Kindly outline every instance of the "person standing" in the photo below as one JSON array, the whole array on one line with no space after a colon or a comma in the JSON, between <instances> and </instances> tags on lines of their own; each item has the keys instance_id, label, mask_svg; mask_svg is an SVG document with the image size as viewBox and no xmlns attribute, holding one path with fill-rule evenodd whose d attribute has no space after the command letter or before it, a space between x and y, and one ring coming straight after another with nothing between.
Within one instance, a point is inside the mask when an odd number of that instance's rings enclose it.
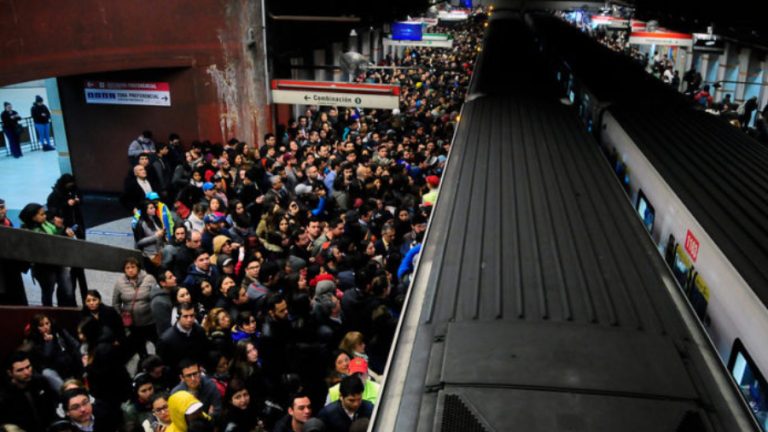
<instances>
[{"instance_id":1,"label":"person standing","mask_svg":"<svg viewBox=\"0 0 768 432\"><path fill-rule=\"evenodd\" d=\"M2 128L7 140L7 145L9 146L11 154L14 158L19 158L23 156L21 149L19 128L20 128L19 122L22 118L17 112L13 110L11 103L7 102L4 102L4 110L0 116L0 120L2 123Z\"/></svg>"},{"instance_id":2,"label":"person standing","mask_svg":"<svg viewBox=\"0 0 768 432\"><path fill-rule=\"evenodd\" d=\"M51 193L48 196L46 204L50 212L61 215L64 221L64 226L71 228L77 239L85 240L85 224L81 206L82 204L82 196L76 184L75 178L72 174L64 173L56 182ZM80 267L72 267L70 271L72 290L76 290L79 281L79 290L82 304L85 304L85 300L88 289L84 269Z\"/></svg>"},{"instance_id":3,"label":"person standing","mask_svg":"<svg viewBox=\"0 0 768 432\"><path fill-rule=\"evenodd\" d=\"M51 114L47 106L43 103L43 99L41 96L37 95L34 103L31 108L31 115L33 120L38 141L42 146L43 151L52 151L56 148L51 144L50 135L50 128Z\"/></svg>"}]
</instances>

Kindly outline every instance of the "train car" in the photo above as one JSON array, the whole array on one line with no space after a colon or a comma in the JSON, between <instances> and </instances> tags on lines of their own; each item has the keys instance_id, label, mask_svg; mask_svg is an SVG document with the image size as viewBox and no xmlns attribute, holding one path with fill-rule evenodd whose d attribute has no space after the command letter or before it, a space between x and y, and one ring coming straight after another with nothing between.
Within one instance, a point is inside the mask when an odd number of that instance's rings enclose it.
<instances>
[{"instance_id":1,"label":"train car","mask_svg":"<svg viewBox=\"0 0 768 432\"><path fill-rule=\"evenodd\" d=\"M518 15L496 11L492 18L469 97L464 105L419 262L411 284L372 424L373 431L635 431L751 431L759 429L669 271L604 160L592 136L583 128L573 108L562 104L533 38Z\"/></svg>"},{"instance_id":2,"label":"train car","mask_svg":"<svg viewBox=\"0 0 768 432\"><path fill-rule=\"evenodd\" d=\"M764 172L768 162L768 149L722 119L704 112L620 54L613 52L553 17L539 17L532 20L543 39L551 39L548 51L560 59L560 67L570 70L577 100L591 100L590 117L595 121L593 129L645 226L696 312L763 429L768 431L768 385L763 374L768 368L768 346L762 339L768 332L768 199L768 175ZM611 64L612 79L605 78L606 64Z\"/></svg>"}]
</instances>

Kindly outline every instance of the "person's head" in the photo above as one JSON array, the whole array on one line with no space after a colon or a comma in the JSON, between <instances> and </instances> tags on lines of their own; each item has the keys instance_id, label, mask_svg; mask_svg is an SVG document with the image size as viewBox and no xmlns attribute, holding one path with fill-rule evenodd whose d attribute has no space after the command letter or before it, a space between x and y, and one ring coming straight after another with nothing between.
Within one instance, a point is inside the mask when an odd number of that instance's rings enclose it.
<instances>
[{"instance_id":1,"label":"person's head","mask_svg":"<svg viewBox=\"0 0 768 432\"><path fill-rule=\"evenodd\" d=\"M191 249L197 249L201 247L201 243L202 235L199 231L191 231L189 234L188 238L186 240L186 246Z\"/></svg>"},{"instance_id":2,"label":"person's head","mask_svg":"<svg viewBox=\"0 0 768 432\"><path fill-rule=\"evenodd\" d=\"M355 331L349 331L344 337L340 343L339 348L349 353L364 353L365 349L365 344L363 334L359 332Z\"/></svg>"},{"instance_id":3,"label":"person's head","mask_svg":"<svg viewBox=\"0 0 768 432\"><path fill-rule=\"evenodd\" d=\"M135 376L132 383L132 393L133 401L142 406L148 405L154 393L154 386L152 382L152 379L147 373L141 372Z\"/></svg>"},{"instance_id":4,"label":"person's head","mask_svg":"<svg viewBox=\"0 0 768 432\"><path fill-rule=\"evenodd\" d=\"M232 276L226 276L221 279L219 287L219 291L225 294L225 295L237 284Z\"/></svg>"},{"instance_id":5,"label":"person's head","mask_svg":"<svg viewBox=\"0 0 768 432\"><path fill-rule=\"evenodd\" d=\"M4 109L9 112L12 111L12 104L9 102L4 102Z\"/></svg>"},{"instance_id":6,"label":"person's head","mask_svg":"<svg viewBox=\"0 0 768 432\"><path fill-rule=\"evenodd\" d=\"M267 303L267 308L269 316L276 321L280 321L287 320L289 314L287 301L285 299L281 294L273 294L268 298Z\"/></svg>"},{"instance_id":7,"label":"person's head","mask_svg":"<svg viewBox=\"0 0 768 432\"><path fill-rule=\"evenodd\" d=\"M171 290L177 286L177 281L176 277L172 271L167 269L159 273L157 280L159 285L163 288L167 290Z\"/></svg>"},{"instance_id":8,"label":"person's head","mask_svg":"<svg viewBox=\"0 0 768 432\"><path fill-rule=\"evenodd\" d=\"M247 294L247 287L240 285L242 286L237 286L229 290L226 294L227 299L236 305L242 305L247 304L249 300Z\"/></svg>"},{"instance_id":9,"label":"person's head","mask_svg":"<svg viewBox=\"0 0 768 432\"><path fill-rule=\"evenodd\" d=\"M186 302L180 304L178 308L178 323L181 328L186 331L190 331L194 328L196 320L196 308L192 303Z\"/></svg>"},{"instance_id":10,"label":"person's head","mask_svg":"<svg viewBox=\"0 0 768 432\"><path fill-rule=\"evenodd\" d=\"M247 409L250 403L250 396L248 390L244 381L236 377L230 380L227 386L224 397L225 403L238 410L243 410Z\"/></svg>"},{"instance_id":11,"label":"person's head","mask_svg":"<svg viewBox=\"0 0 768 432\"><path fill-rule=\"evenodd\" d=\"M312 237L310 238L315 239L319 237L321 232L321 225L319 220L317 219L311 219L308 224L307 229L307 233Z\"/></svg>"},{"instance_id":12,"label":"person's head","mask_svg":"<svg viewBox=\"0 0 768 432\"><path fill-rule=\"evenodd\" d=\"M83 388L75 388L63 392L61 396L61 405L68 418L72 421L79 424L89 424L92 420L93 410L89 394L87 390Z\"/></svg>"},{"instance_id":13,"label":"person's head","mask_svg":"<svg viewBox=\"0 0 768 432\"><path fill-rule=\"evenodd\" d=\"M47 315L42 313L38 313L33 316L30 322L30 328L31 332L35 333L41 336L49 335L52 334L52 323L50 319Z\"/></svg>"},{"instance_id":14,"label":"person's head","mask_svg":"<svg viewBox=\"0 0 768 432\"><path fill-rule=\"evenodd\" d=\"M174 299L176 304L180 305L184 303L192 303L192 298L189 289L183 286L178 286L174 293Z\"/></svg>"},{"instance_id":15,"label":"person's head","mask_svg":"<svg viewBox=\"0 0 768 432\"><path fill-rule=\"evenodd\" d=\"M165 393L157 393L152 396L150 400L151 408L153 415L162 423L166 425L171 424L171 419L169 410L168 399L168 395Z\"/></svg>"},{"instance_id":16,"label":"person's head","mask_svg":"<svg viewBox=\"0 0 768 432\"><path fill-rule=\"evenodd\" d=\"M334 357L334 369L337 373L345 375L349 375L350 373L349 371L350 357L348 353L342 350L337 350Z\"/></svg>"},{"instance_id":17,"label":"person's head","mask_svg":"<svg viewBox=\"0 0 768 432\"><path fill-rule=\"evenodd\" d=\"M248 334L255 334L258 326L258 322L255 316L249 311L243 311L238 314L236 320L236 324L239 329Z\"/></svg>"},{"instance_id":18,"label":"person's head","mask_svg":"<svg viewBox=\"0 0 768 432\"><path fill-rule=\"evenodd\" d=\"M297 425L302 425L308 421L312 414L311 402L309 397L304 393L301 392L292 394L289 398L288 414L292 417L293 422Z\"/></svg>"},{"instance_id":19,"label":"person's head","mask_svg":"<svg viewBox=\"0 0 768 432\"><path fill-rule=\"evenodd\" d=\"M278 175L276 175L270 178L270 180L272 189L278 191L282 189L283 185L282 178Z\"/></svg>"},{"instance_id":20,"label":"person's head","mask_svg":"<svg viewBox=\"0 0 768 432\"><path fill-rule=\"evenodd\" d=\"M127 257L124 262L124 273L127 278L132 279L137 277L141 268L141 265L138 259L134 257Z\"/></svg>"},{"instance_id":21,"label":"person's head","mask_svg":"<svg viewBox=\"0 0 768 432\"><path fill-rule=\"evenodd\" d=\"M183 360L179 363L180 379L186 385L188 389L193 391L199 389L201 382L201 372L199 364L194 360L188 358Z\"/></svg>"},{"instance_id":22,"label":"person's head","mask_svg":"<svg viewBox=\"0 0 768 432\"><path fill-rule=\"evenodd\" d=\"M364 390L363 382L357 376L347 376L341 380L339 388L341 405L349 412L356 412L359 408L362 402L362 394Z\"/></svg>"},{"instance_id":23,"label":"person's head","mask_svg":"<svg viewBox=\"0 0 768 432\"><path fill-rule=\"evenodd\" d=\"M174 238L174 242L178 244L181 244L186 241L187 235L187 230L185 226L186 225L181 224L174 227L174 231L173 234Z\"/></svg>"},{"instance_id":24,"label":"person's head","mask_svg":"<svg viewBox=\"0 0 768 432\"><path fill-rule=\"evenodd\" d=\"M85 301L84 307L88 310L92 312L97 312L102 302L102 298L100 293L96 290L91 289L87 291Z\"/></svg>"},{"instance_id":25,"label":"person's head","mask_svg":"<svg viewBox=\"0 0 768 432\"><path fill-rule=\"evenodd\" d=\"M215 308L211 310L209 315L209 319L213 324L213 328L222 330L231 328L232 324L232 320L230 314L226 309L222 308Z\"/></svg>"},{"instance_id":26,"label":"person's head","mask_svg":"<svg viewBox=\"0 0 768 432\"><path fill-rule=\"evenodd\" d=\"M0 200L0 221L4 220L7 216L7 210L5 200L1 199Z\"/></svg>"},{"instance_id":27,"label":"person's head","mask_svg":"<svg viewBox=\"0 0 768 432\"><path fill-rule=\"evenodd\" d=\"M249 278L254 279L258 279L261 265L260 261L254 260L248 263L246 267L246 274Z\"/></svg>"},{"instance_id":28,"label":"person's head","mask_svg":"<svg viewBox=\"0 0 768 432\"><path fill-rule=\"evenodd\" d=\"M202 250L196 255L194 263L197 268L205 272L209 271L210 265L210 256L207 251Z\"/></svg>"},{"instance_id":29,"label":"person's head","mask_svg":"<svg viewBox=\"0 0 768 432\"><path fill-rule=\"evenodd\" d=\"M143 371L154 380L161 379L166 369L165 363L159 356L155 355L149 355L140 364L142 372Z\"/></svg>"},{"instance_id":30,"label":"person's head","mask_svg":"<svg viewBox=\"0 0 768 432\"><path fill-rule=\"evenodd\" d=\"M134 175L138 178L144 180L142 179L146 179L147 175L145 166L140 164L139 164L135 166L134 165L133 171Z\"/></svg>"},{"instance_id":31,"label":"person's head","mask_svg":"<svg viewBox=\"0 0 768 432\"><path fill-rule=\"evenodd\" d=\"M10 354L6 360L6 371L10 381L14 385L20 387L24 387L32 380L33 374L33 369L29 353L22 351L15 351Z\"/></svg>"},{"instance_id":32,"label":"person's head","mask_svg":"<svg viewBox=\"0 0 768 432\"><path fill-rule=\"evenodd\" d=\"M46 221L47 216L46 215L45 208L41 205L37 203L29 203L22 209L19 215L20 220L21 220L26 228L33 228L38 226L42 224Z\"/></svg>"}]
</instances>

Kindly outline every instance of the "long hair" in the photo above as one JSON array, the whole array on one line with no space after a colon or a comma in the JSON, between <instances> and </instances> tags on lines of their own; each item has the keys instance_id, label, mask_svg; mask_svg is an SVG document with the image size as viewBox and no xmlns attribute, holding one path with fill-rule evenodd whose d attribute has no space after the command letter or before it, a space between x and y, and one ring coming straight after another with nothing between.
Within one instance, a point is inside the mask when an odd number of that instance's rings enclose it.
<instances>
[{"instance_id":1,"label":"long hair","mask_svg":"<svg viewBox=\"0 0 768 432\"><path fill-rule=\"evenodd\" d=\"M33 220L38 213L40 209L44 208L41 204L35 203L29 203L20 211L19 216L20 219L23 223L23 228L28 229L34 229L40 225Z\"/></svg>"},{"instance_id":2,"label":"long hair","mask_svg":"<svg viewBox=\"0 0 768 432\"><path fill-rule=\"evenodd\" d=\"M147 211L148 205L154 205L154 203L148 200L144 200L141 205L141 209L140 222L146 222L149 227L154 230L160 229L162 225L155 212L151 214Z\"/></svg>"}]
</instances>

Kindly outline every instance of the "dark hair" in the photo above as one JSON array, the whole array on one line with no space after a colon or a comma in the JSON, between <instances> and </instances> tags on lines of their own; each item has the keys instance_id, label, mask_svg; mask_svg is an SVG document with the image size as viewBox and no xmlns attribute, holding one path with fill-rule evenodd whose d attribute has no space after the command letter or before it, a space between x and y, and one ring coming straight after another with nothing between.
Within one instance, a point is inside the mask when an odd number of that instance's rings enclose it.
<instances>
[{"instance_id":1,"label":"dark hair","mask_svg":"<svg viewBox=\"0 0 768 432\"><path fill-rule=\"evenodd\" d=\"M243 390L248 390L246 384L243 380L238 377L233 377L229 382L226 390L224 396L224 403L231 406L231 400L234 395L239 392Z\"/></svg>"},{"instance_id":2,"label":"dark hair","mask_svg":"<svg viewBox=\"0 0 768 432\"><path fill-rule=\"evenodd\" d=\"M197 311L195 305L189 302L185 302L180 304L179 304L178 308L179 314L183 311L187 311L191 310L196 312Z\"/></svg>"},{"instance_id":3,"label":"dark hair","mask_svg":"<svg viewBox=\"0 0 768 432\"><path fill-rule=\"evenodd\" d=\"M38 224L33 221L34 216L38 213L40 209L44 208L41 204L35 203L29 203L21 210L19 214L19 218L23 223L23 227L27 229L35 228Z\"/></svg>"},{"instance_id":4,"label":"dark hair","mask_svg":"<svg viewBox=\"0 0 768 432\"><path fill-rule=\"evenodd\" d=\"M305 393L301 391L290 394L288 398L289 408L293 408L295 400L295 399L304 398L309 398L309 396Z\"/></svg>"},{"instance_id":5,"label":"dark hair","mask_svg":"<svg viewBox=\"0 0 768 432\"><path fill-rule=\"evenodd\" d=\"M272 311L275 310L276 306L286 300L285 299L280 293L275 293L271 295L270 295L267 300L266 305L268 311Z\"/></svg>"},{"instance_id":6,"label":"dark hair","mask_svg":"<svg viewBox=\"0 0 768 432\"><path fill-rule=\"evenodd\" d=\"M13 364L19 362L26 360L31 360L30 354L26 351L16 350L6 357L5 364L5 369L10 371L13 367Z\"/></svg>"},{"instance_id":7,"label":"dark hair","mask_svg":"<svg viewBox=\"0 0 768 432\"><path fill-rule=\"evenodd\" d=\"M153 136L152 132L150 130L146 130L142 132L142 136L146 138L151 139Z\"/></svg>"},{"instance_id":8,"label":"dark hair","mask_svg":"<svg viewBox=\"0 0 768 432\"><path fill-rule=\"evenodd\" d=\"M161 366L165 366L163 359L157 355L148 355L141 363L141 369L146 372L150 372L151 370Z\"/></svg>"},{"instance_id":9,"label":"dark hair","mask_svg":"<svg viewBox=\"0 0 768 432\"><path fill-rule=\"evenodd\" d=\"M138 393L140 388L144 385L149 384L153 384L151 377L147 373L143 372L139 372L133 379L132 384L132 394L131 396L134 401L138 403Z\"/></svg>"},{"instance_id":10,"label":"dark hair","mask_svg":"<svg viewBox=\"0 0 768 432\"><path fill-rule=\"evenodd\" d=\"M356 376L351 375L342 379L340 383L339 390L342 397L346 397L351 395L362 394L364 390L364 386L360 378Z\"/></svg>"},{"instance_id":11,"label":"dark hair","mask_svg":"<svg viewBox=\"0 0 768 432\"><path fill-rule=\"evenodd\" d=\"M100 300L102 300L102 297L99 291L94 289L87 290L86 297L89 296L95 297L96 298Z\"/></svg>"},{"instance_id":12,"label":"dark hair","mask_svg":"<svg viewBox=\"0 0 768 432\"><path fill-rule=\"evenodd\" d=\"M91 397L86 389L81 387L76 387L78 388L74 388L64 391L61 395L61 405L65 412L69 410L69 403L71 399L77 396L82 396Z\"/></svg>"},{"instance_id":13,"label":"dark hair","mask_svg":"<svg viewBox=\"0 0 768 432\"><path fill-rule=\"evenodd\" d=\"M196 360L189 358L183 358L178 364L178 370L180 374L182 373L184 368L185 369L194 366L198 366L199 368L199 362Z\"/></svg>"},{"instance_id":14,"label":"dark hair","mask_svg":"<svg viewBox=\"0 0 768 432\"><path fill-rule=\"evenodd\" d=\"M180 136L176 133L170 133L168 139L169 142L174 140L176 139L180 139Z\"/></svg>"},{"instance_id":15,"label":"dark hair","mask_svg":"<svg viewBox=\"0 0 768 432\"><path fill-rule=\"evenodd\" d=\"M141 261L134 257L129 257L125 259L123 266L123 271L128 264L132 264L135 265L140 271L142 268Z\"/></svg>"},{"instance_id":16,"label":"dark hair","mask_svg":"<svg viewBox=\"0 0 768 432\"><path fill-rule=\"evenodd\" d=\"M254 318L254 315L249 311L242 311L237 315L236 320L235 322L238 327L242 327L242 325L247 324L248 324L251 318Z\"/></svg>"}]
</instances>

